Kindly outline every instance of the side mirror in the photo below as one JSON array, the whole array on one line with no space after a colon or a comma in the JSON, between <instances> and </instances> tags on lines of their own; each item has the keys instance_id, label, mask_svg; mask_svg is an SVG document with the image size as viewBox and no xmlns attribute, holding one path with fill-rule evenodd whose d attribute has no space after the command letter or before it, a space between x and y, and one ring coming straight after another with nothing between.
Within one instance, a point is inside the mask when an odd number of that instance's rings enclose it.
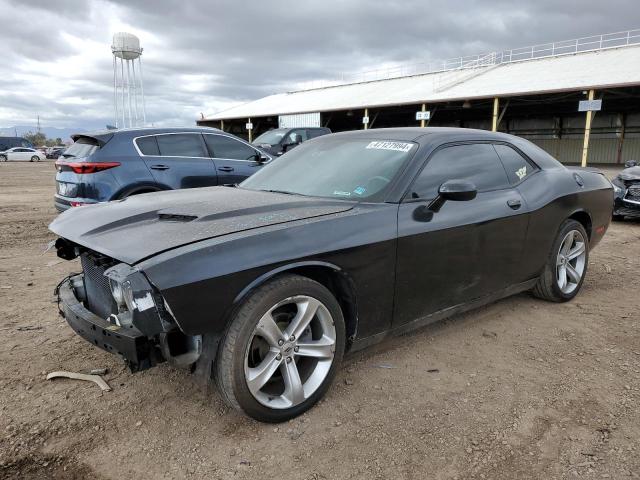
<instances>
[{"instance_id":1,"label":"side mirror","mask_svg":"<svg viewBox=\"0 0 640 480\"><path fill-rule=\"evenodd\" d=\"M445 200L458 201L466 201L473 200L477 194L477 188L472 182L461 180L449 180L442 184L439 188L438 192L440 197L441 197Z\"/></svg>"},{"instance_id":2,"label":"side mirror","mask_svg":"<svg viewBox=\"0 0 640 480\"><path fill-rule=\"evenodd\" d=\"M296 145L298 145L302 143L303 142L302 137L300 134L294 134L293 139L293 143Z\"/></svg>"},{"instance_id":3,"label":"side mirror","mask_svg":"<svg viewBox=\"0 0 640 480\"><path fill-rule=\"evenodd\" d=\"M629 160L625 162L625 168L629 168L637 166L638 164L636 160Z\"/></svg>"},{"instance_id":4,"label":"side mirror","mask_svg":"<svg viewBox=\"0 0 640 480\"><path fill-rule=\"evenodd\" d=\"M267 156L263 153L257 150L254 156L256 162L259 163L263 163L269 160L269 157Z\"/></svg>"},{"instance_id":5,"label":"side mirror","mask_svg":"<svg viewBox=\"0 0 640 480\"><path fill-rule=\"evenodd\" d=\"M426 208L433 212L438 212L446 201L466 201L473 200L477 195L477 188L474 183L463 180L448 180L439 186L438 195Z\"/></svg>"}]
</instances>

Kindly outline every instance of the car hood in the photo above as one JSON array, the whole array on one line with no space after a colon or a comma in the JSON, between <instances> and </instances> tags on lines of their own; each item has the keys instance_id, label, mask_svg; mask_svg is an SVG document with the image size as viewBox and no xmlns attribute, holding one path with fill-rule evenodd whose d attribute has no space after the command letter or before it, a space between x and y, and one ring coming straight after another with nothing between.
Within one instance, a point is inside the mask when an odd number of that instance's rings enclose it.
<instances>
[{"instance_id":1,"label":"car hood","mask_svg":"<svg viewBox=\"0 0 640 480\"><path fill-rule=\"evenodd\" d=\"M622 171L619 175L619 178L626 181L633 180L640 180L640 166L635 166L633 167L627 168Z\"/></svg>"},{"instance_id":2,"label":"car hood","mask_svg":"<svg viewBox=\"0 0 640 480\"><path fill-rule=\"evenodd\" d=\"M123 200L88 206L72 208L58 216L49 227L52 232L70 241L126 263L133 264L164 251L203 240L254 229L348 211L354 207L352 203L331 200L227 187L211 187L162 192L133 196Z\"/></svg>"}]
</instances>

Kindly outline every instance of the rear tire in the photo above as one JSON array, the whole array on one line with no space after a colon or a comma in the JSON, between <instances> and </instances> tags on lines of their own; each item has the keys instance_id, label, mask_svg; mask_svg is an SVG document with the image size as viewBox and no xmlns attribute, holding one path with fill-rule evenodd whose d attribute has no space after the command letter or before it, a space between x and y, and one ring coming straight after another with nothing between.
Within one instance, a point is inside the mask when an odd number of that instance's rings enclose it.
<instances>
[{"instance_id":1,"label":"rear tire","mask_svg":"<svg viewBox=\"0 0 640 480\"><path fill-rule=\"evenodd\" d=\"M273 423L286 421L307 411L323 396L330 385L342 360L345 342L345 329L343 316L338 302L328 289L311 279L296 275L284 275L276 278L255 290L243 303L237 311L224 337L219 344L214 372L215 380L223 398L230 406L260 421Z\"/></svg>"},{"instance_id":2,"label":"rear tire","mask_svg":"<svg viewBox=\"0 0 640 480\"><path fill-rule=\"evenodd\" d=\"M566 219L560 228L543 271L536 285L532 291L536 297L555 302L565 302L574 298L580 290L587 272L589 249L588 236L582 224L572 219Z\"/></svg>"}]
</instances>

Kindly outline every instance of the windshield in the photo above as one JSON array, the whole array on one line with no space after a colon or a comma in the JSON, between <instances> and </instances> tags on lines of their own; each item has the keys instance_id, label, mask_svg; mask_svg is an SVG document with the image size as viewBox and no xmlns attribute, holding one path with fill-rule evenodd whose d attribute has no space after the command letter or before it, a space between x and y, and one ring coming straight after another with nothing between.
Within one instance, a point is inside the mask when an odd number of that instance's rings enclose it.
<instances>
[{"instance_id":1,"label":"windshield","mask_svg":"<svg viewBox=\"0 0 640 480\"><path fill-rule=\"evenodd\" d=\"M404 164L413 154L417 148L417 143L390 140L386 141L340 136L336 137L322 137L312 142L305 143L275 160L244 181L240 186L248 189L274 191L312 196L358 200L368 199L381 192L388 186Z\"/></svg>"},{"instance_id":2,"label":"windshield","mask_svg":"<svg viewBox=\"0 0 640 480\"><path fill-rule=\"evenodd\" d=\"M98 143L95 139L88 137L80 137L64 152L62 156L66 158L70 157L77 158L85 158L89 156L99 149Z\"/></svg>"},{"instance_id":3,"label":"windshield","mask_svg":"<svg viewBox=\"0 0 640 480\"><path fill-rule=\"evenodd\" d=\"M286 129L274 129L276 130L271 130L264 133L256 138L252 143L256 145L263 144L275 145L279 144L281 140L284 136L287 131Z\"/></svg>"}]
</instances>

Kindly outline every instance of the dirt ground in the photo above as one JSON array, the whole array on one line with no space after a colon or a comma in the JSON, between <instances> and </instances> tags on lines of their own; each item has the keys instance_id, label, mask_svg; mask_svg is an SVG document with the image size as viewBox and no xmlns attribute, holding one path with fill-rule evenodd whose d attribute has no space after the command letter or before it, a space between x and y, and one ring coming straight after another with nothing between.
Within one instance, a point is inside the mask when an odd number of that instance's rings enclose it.
<instances>
[{"instance_id":1,"label":"dirt ground","mask_svg":"<svg viewBox=\"0 0 640 480\"><path fill-rule=\"evenodd\" d=\"M201 478L384 479L481 479L640 478L640 277L640 222L615 223L591 256L588 275L581 294L568 304L549 304L523 294L401 337L349 357L324 400L304 416L279 426L256 423L225 407L216 392L202 388L188 373L165 366L131 375L115 357L94 347L75 335L57 313L52 294L57 281L80 267L42 251L53 237L46 228L56 213L52 205L54 167L49 163L0 164L0 446L0 478L41 479ZM105 377L114 390L103 393L92 383L61 379L47 382L45 373L57 370L84 371L108 367Z\"/></svg>"}]
</instances>

